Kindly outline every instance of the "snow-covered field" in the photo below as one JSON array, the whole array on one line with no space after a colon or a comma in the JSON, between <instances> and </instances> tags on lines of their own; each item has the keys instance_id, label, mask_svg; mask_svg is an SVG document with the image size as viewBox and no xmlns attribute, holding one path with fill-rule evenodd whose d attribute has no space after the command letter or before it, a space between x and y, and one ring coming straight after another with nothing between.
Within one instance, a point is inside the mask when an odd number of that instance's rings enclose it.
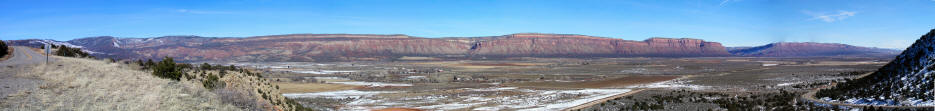
<instances>
[{"instance_id":1,"label":"snow-covered field","mask_svg":"<svg viewBox=\"0 0 935 111\"><path fill-rule=\"evenodd\" d=\"M788 82L786 83L782 83L775 85L778 86L788 86L801 83L803 82Z\"/></svg>"},{"instance_id":2,"label":"snow-covered field","mask_svg":"<svg viewBox=\"0 0 935 111\"><path fill-rule=\"evenodd\" d=\"M699 90L711 88L710 86L703 86L701 85L687 84L692 81L688 80L678 79L673 79L675 80L671 80L649 84L644 84L626 87L629 88L670 88L674 89L681 88L686 88L695 90Z\"/></svg>"},{"instance_id":3,"label":"snow-covered field","mask_svg":"<svg viewBox=\"0 0 935 111\"><path fill-rule=\"evenodd\" d=\"M920 99L912 99L912 98L900 101L896 101L887 99L869 98L853 98L842 101L840 101L834 100L828 97L822 97L821 100L831 102L841 102L849 104L856 104L869 105L890 106L900 105L911 106L935 106L935 101L932 100L924 101Z\"/></svg>"},{"instance_id":4,"label":"snow-covered field","mask_svg":"<svg viewBox=\"0 0 935 111\"><path fill-rule=\"evenodd\" d=\"M369 82L356 81L352 82L327 82L330 83L344 84L351 85L368 86L374 87L389 86L413 86L412 84L408 84L392 83L374 82Z\"/></svg>"},{"instance_id":5,"label":"snow-covered field","mask_svg":"<svg viewBox=\"0 0 935 111\"><path fill-rule=\"evenodd\" d=\"M545 111L560 110L593 101L631 91L631 89L591 89L569 90L547 90L525 89L513 87L496 87L494 88L467 88L444 91L437 91L446 93L437 93L423 94L426 92L397 92L375 91L360 91L354 90L327 92L296 94L284 94L284 96L292 98L357 98L353 101L348 103L339 110L367 110L396 107L402 107L432 110L452 110L461 109L484 110L518 110Z\"/></svg>"},{"instance_id":6,"label":"snow-covered field","mask_svg":"<svg viewBox=\"0 0 935 111\"><path fill-rule=\"evenodd\" d=\"M357 72L355 71L345 71L329 70L300 70L296 71L291 71L291 72L307 74L329 74L344 73Z\"/></svg>"},{"instance_id":7,"label":"snow-covered field","mask_svg":"<svg viewBox=\"0 0 935 111\"><path fill-rule=\"evenodd\" d=\"M309 97L326 98L338 99L349 98L358 98L367 97L378 94L383 93L394 93L396 92L386 91L368 91L348 90L345 90L341 91L322 92L312 93L300 93L284 94L282 95L291 98Z\"/></svg>"}]
</instances>

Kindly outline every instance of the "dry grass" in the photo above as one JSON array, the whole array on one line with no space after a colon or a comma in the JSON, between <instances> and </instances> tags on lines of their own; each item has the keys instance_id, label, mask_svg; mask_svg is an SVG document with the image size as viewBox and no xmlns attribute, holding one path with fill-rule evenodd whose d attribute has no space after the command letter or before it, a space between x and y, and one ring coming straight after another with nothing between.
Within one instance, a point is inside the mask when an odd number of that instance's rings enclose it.
<instances>
[{"instance_id":1,"label":"dry grass","mask_svg":"<svg viewBox=\"0 0 935 111\"><path fill-rule=\"evenodd\" d=\"M301 93L322 92L329 91L348 90L358 88L359 86L350 85L338 84L313 83L300 83L280 82L275 82L274 84L279 86L282 93Z\"/></svg>"},{"instance_id":2,"label":"dry grass","mask_svg":"<svg viewBox=\"0 0 935 111\"><path fill-rule=\"evenodd\" d=\"M215 89L217 90L221 89L231 91L228 95L221 95L224 97L231 97L234 99L224 99L227 100L244 101L249 102L253 102L256 104L248 104L246 108L253 110L291 110L296 109L296 106L284 103L288 100L281 94L280 87L278 87L269 80L264 78L260 78L256 76L250 76L244 73L233 71L225 71L229 73L219 79L224 83L223 88ZM219 74L217 70L206 71L211 74ZM243 100L245 99L253 99L251 100ZM251 106L256 106L252 108Z\"/></svg>"},{"instance_id":3,"label":"dry grass","mask_svg":"<svg viewBox=\"0 0 935 111\"><path fill-rule=\"evenodd\" d=\"M32 50L33 50L33 51L45 56L47 56L49 55L45 53L44 49L35 48L31 47L28 48ZM56 49L53 49L52 52L56 51Z\"/></svg>"},{"instance_id":4,"label":"dry grass","mask_svg":"<svg viewBox=\"0 0 935 111\"><path fill-rule=\"evenodd\" d=\"M45 82L40 84L38 89L25 90L11 96L2 103L3 110L129 110L133 111L142 110L241 110L231 105L222 103L215 94L196 84L189 82L181 82L158 78L153 76L149 73L133 69L121 64L85 59L58 57L54 57L58 61L52 64L38 64L30 72L18 74L20 76L40 79Z\"/></svg>"}]
</instances>

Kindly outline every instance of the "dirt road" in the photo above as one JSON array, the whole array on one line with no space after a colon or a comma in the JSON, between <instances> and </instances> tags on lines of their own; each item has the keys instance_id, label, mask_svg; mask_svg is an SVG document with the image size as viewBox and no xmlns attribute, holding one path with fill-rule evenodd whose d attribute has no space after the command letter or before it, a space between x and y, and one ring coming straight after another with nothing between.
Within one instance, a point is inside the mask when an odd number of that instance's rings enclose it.
<instances>
[{"instance_id":1,"label":"dirt road","mask_svg":"<svg viewBox=\"0 0 935 111\"><path fill-rule=\"evenodd\" d=\"M0 62L0 66L10 66L14 65L33 64L41 63L45 62L46 58L46 57L38 52L36 52L32 50L28 47L20 46L13 46L14 50L13 55L13 57L7 60L1 61ZM50 60L51 62L51 58L49 58Z\"/></svg>"},{"instance_id":2,"label":"dirt road","mask_svg":"<svg viewBox=\"0 0 935 111\"><path fill-rule=\"evenodd\" d=\"M32 67L36 64L44 63L46 59L45 56L39 53L32 50L28 47L18 46L14 46L13 57L7 60L0 61L0 99L5 99L11 94L17 93L24 89L37 88L42 81L37 79L17 76L20 73L27 72Z\"/></svg>"}]
</instances>

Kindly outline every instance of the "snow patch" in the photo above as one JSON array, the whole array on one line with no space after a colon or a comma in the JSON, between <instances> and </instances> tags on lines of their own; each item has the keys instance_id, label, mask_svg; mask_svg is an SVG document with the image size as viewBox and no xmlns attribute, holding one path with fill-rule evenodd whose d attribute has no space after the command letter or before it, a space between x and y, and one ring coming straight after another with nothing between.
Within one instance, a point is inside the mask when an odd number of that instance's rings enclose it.
<instances>
[{"instance_id":1,"label":"snow patch","mask_svg":"<svg viewBox=\"0 0 935 111\"><path fill-rule=\"evenodd\" d=\"M80 48L83 49L81 50L90 54L103 54L103 53L92 51L82 46L76 45L66 42L61 42L53 40L47 39L41 39L43 40L35 41L30 41L30 43L35 43L37 42L43 44L61 45L64 45L71 48Z\"/></svg>"},{"instance_id":2,"label":"snow patch","mask_svg":"<svg viewBox=\"0 0 935 111\"><path fill-rule=\"evenodd\" d=\"M355 85L366 86L375 87L392 86L414 86L411 84L407 84L391 83L373 82L362 82L356 81L354 82L328 82L331 83L344 84L351 85Z\"/></svg>"},{"instance_id":3,"label":"snow patch","mask_svg":"<svg viewBox=\"0 0 935 111\"><path fill-rule=\"evenodd\" d=\"M378 94L387 93L397 93L394 91L368 91L348 90L345 90L341 91L322 92L310 93L293 93L283 94L283 96L291 98L329 98L336 99L351 98L355 98L355 99L359 98L366 97Z\"/></svg>"},{"instance_id":4,"label":"snow patch","mask_svg":"<svg viewBox=\"0 0 935 111\"><path fill-rule=\"evenodd\" d=\"M688 80L674 79L676 80L671 80L660 82L648 84L643 84L634 86L630 86L626 88L686 88L694 90L699 90L706 89L710 88L710 86L706 86L689 84L687 83L692 81Z\"/></svg>"},{"instance_id":5,"label":"snow patch","mask_svg":"<svg viewBox=\"0 0 935 111\"><path fill-rule=\"evenodd\" d=\"M428 78L425 76L409 76L405 78L409 79L417 79Z\"/></svg>"},{"instance_id":6,"label":"snow patch","mask_svg":"<svg viewBox=\"0 0 935 111\"><path fill-rule=\"evenodd\" d=\"M540 107L520 110L521 111L542 111L549 110L556 111L561 110L579 105L584 104L588 102L597 100L628 92L631 90L629 89L583 89L585 90L565 91L559 93L580 94L592 94L594 95L587 96L580 99L569 101L561 102L557 102L550 104L544 105L544 107Z\"/></svg>"},{"instance_id":7,"label":"snow patch","mask_svg":"<svg viewBox=\"0 0 935 111\"><path fill-rule=\"evenodd\" d=\"M325 79L340 80L350 80L350 79L342 77L311 77L317 80Z\"/></svg>"},{"instance_id":8,"label":"snow patch","mask_svg":"<svg viewBox=\"0 0 935 111\"><path fill-rule=\"evenodd\" d=\"M290 71L293 72L297 73L312 74L333 74L342 73L346 73L357 72L355 71L344 71L328 70L306 70L302 71Z\"/></svg>"},{"instance_id":9,"label":"snow patch","mask_svg":"<svg viewBox=\"0 0 935 111\"><path fill-rule=\"evenodd\" d=\"M788 86L801 83L803 82L789 82L787 83L782 83L775 85L778 86Z\"/></svg>"},{"instance_id":10,"label":"snow patch","mask_svg":"<svg viewBox=\"0 0 935 111\"><path fill-rule=\"evenodd\" d=\"M316 97L339 98L357 98L343 106L339 110L369 110L393 107L406 107L423 109L428 110L458 110L462 109L479 110L527 110L540 111L545 110L549 111L556 110L561 110L578 105L597 100L632 91L631 89L591 89L569 90L547 90L525 89L514 87L492 87L488 88L466 88L458 89L466 92L455 94L439 94L408 96L404 96L382 97L377 94L386 93L408 93L405 92L358 91L356 90L310 93L298 94L283 94L289 98L300 97ZM501 93L509 93L509 95L504 95Z\"/></svg>"}]
</instances>

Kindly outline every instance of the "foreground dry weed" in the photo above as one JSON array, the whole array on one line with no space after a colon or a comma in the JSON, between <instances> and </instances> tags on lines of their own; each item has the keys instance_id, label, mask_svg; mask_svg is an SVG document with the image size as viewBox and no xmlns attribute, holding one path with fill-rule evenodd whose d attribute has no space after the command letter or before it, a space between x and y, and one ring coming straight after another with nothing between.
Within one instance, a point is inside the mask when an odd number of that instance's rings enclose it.
<instances>
[{"instance_id":1,"label":"foreground dry weed","mask_svg":"<svg viewBox=\"0 0 935 111\"><path fill-rule=\"evenodd\" d=\"M119 110L124 111L155 110L216 110L231 111L240 109L232 105L221 102L217 95L193 82L180 82L154 77L150 73L134 69L122 64L86 59L59 57L55 57L56 63L36 65L31 71L19 74L19 76L39 79L45 81L40 84L38 89L26 90L13 94L7 99L2 108L6 110Z\"/></svg>"}]
</instances>

